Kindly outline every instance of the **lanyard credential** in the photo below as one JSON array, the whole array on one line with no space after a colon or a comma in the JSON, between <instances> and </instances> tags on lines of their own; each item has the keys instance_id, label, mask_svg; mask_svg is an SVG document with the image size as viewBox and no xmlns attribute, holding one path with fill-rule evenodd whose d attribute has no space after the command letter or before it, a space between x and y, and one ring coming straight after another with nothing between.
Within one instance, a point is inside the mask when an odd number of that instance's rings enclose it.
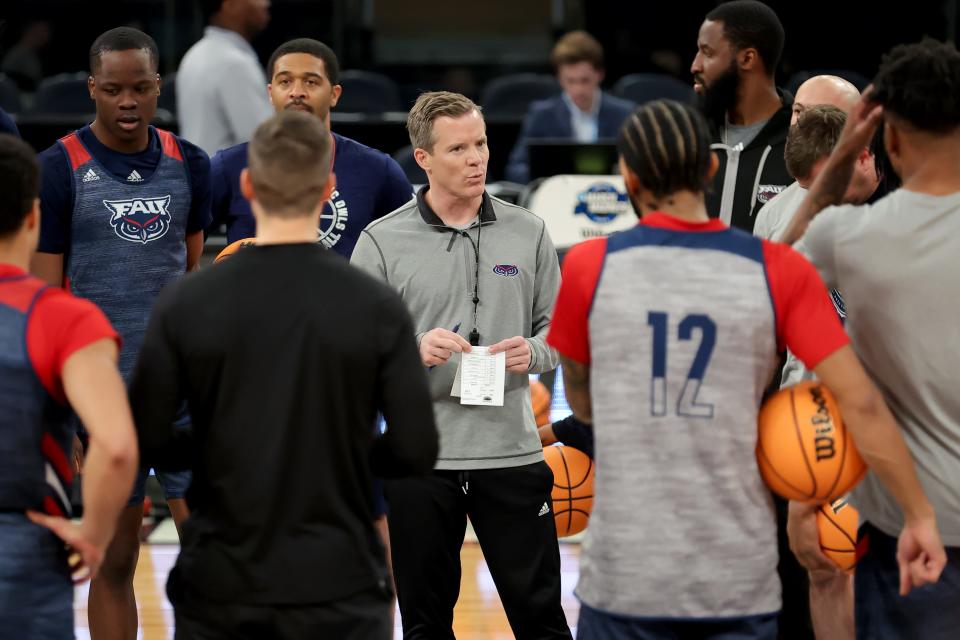
<instances>
[{"instance_id":1,"label":"lanyard credential","mask_svg":"<svg viewBox=\"0 0 960 640\"><path fill-rule=\"evenodd\" d=\"M472 346L479 346L480 342L480 336L477 325L478 307L480 301L479 294L480 253L480 245L482 229L482 222L478 223L478 236L476 245L473 244L468 232L465 233L475 253L475 280L474 293L472 301L474 306L473 320L473 328L469 335L469 341Z\"/></svg>"}]
</instances>

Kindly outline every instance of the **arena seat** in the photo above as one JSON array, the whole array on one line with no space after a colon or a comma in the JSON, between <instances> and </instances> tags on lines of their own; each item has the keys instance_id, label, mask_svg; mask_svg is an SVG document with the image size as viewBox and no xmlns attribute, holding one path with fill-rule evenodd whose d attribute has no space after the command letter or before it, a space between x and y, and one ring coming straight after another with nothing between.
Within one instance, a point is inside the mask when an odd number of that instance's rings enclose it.
<instances>
[{"instance_id":1,"label":"arena seat","mask_svg":"<svg viewBox=\"0 0 960 640\"><path fill-rule=\"evenodd\" d=\"M66 73L46 78L41 81L37 91L31 113L47 115L54 114L93 114L95 110L95 105L90 95L87 85L88 74L84 72Z\"/></svg>"},{"instance_id":2,"label":"arena seat","mask_svg":"<svg viewBox=\"0 0 960 640\"><path fill-rule=\"evenodd\" d=\"M412 185L422 185L427 183L427 177L425 172L417 163L413 154L413 148L410 144L393 153L392 157L399 165Z\"/></svg>"},{"instance_id":3,"label":"arena seat","mask_svg":"<svg viewBox=\"0 0 960 640\"><path fill-rule=\"evenodd\" d=\"M549 98L558 94L561 89L552 75L524 73L503 76L493 80L484 87L480 99L480 104L486 117L495 116L522 117L526 114L530 104L535 101Z\"/></svg>"},{"instance_id":4,"label":"arena seat","mask_svg":"<svg viewBox=\"0 0 960 640\"><path fill-rule=\"evenodd\" d=\"M174 116L177 114L176 91L176 73L172 72L163 77L160 90L160 95L158 99L158 108L164 109Z\"/></svg>"},{"instance_id":5,"label":"arena seat","mask_svg":"<svg viewBox=\"0 0 960 640\"><path fill-rule=\"evenodd\" d=\"M398 86L393 80L382 74L374 72L361 70L348 70L341 74L340 81L343 91L335 110L342 113L351 113L374 114L395 111L404 111L400 98Z\"/></svg>"},{"instance_id":6,"label":"arena seat","mask_svg":"<svg viewBox=\"0 0 960 640\"><path fill-rule=\"evenodd\" d=\"M647 102L658 99L669 99L688 104L693 104L696 95L691 86L682 82L671 76L651 73L636 73L621 77L614 86L613 94L641 105Z\"/></svg>"},{"instance_id":7,"label":"arena seat","mask_svg":"<svg viewBox=\"0 0 960 640\"><path fill-rule=\"evenodd\" d=\"M0 108L9 113L20 113L22 109L22 104L19 90L14 81L4 74L0 74Z\"/></svg>"}]
</instances>

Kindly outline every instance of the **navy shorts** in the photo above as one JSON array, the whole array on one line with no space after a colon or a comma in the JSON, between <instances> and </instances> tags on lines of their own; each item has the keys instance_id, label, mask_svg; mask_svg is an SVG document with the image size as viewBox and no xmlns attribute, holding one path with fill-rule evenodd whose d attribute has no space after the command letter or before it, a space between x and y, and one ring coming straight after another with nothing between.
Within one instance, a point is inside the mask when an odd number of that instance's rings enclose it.
<instances>
[{"instance_id":1,"label":"navy shorts","mask_svg":"<svg viewBox=\"0 0 960 640\"><path fill-rule=\"evenodd\" d=\"M23 513L0 513L0 640L61 640L74 638L73 588L64 543L48 530L30 522Z\"/></svg>"},{"instance_id":2,"label":"navy shorts","mask_svg":"<svg viewBox=\"0 0 960 640\"><path fill-rule=\"evenodd\" d=\"M705 640L776 640L778 627L777 622L778 612L744 617L698 619L633 617L603 612L581 603L576 640L686 640L694 638Z\"/></svg>"},{"instance_id":3,"label":"navy shorts","mask_svg":"<svg viewBox=\"0 0 960 640\"><path fill-rule=\"evenodd\" d=\"M190 471L168 472L157 471L155 473L164 491L165 498L170 499L183 498L190 484L192 475ZM145 484L150 471L141 469L136 477L133 492L126 506L131 506L143 503L145 496Z\"/></svg>"},{"instance_id":4,"label":"navy shorts","mask_svg":"<svg viewBox=\"0 0 960 640\"><path fill-rule=\"evenodd\" d=\"M953 640L960 637L960 547L947 547L948 561L937 583L914 589L905 597L899 596L899 571L896 559L897 539L886 534L870 524L866 523L860 527L858 547L864 552L855 569L855 584L854 589L856 637L860 639L881 640L893 639Z\"/></svg>"}]
</instances>

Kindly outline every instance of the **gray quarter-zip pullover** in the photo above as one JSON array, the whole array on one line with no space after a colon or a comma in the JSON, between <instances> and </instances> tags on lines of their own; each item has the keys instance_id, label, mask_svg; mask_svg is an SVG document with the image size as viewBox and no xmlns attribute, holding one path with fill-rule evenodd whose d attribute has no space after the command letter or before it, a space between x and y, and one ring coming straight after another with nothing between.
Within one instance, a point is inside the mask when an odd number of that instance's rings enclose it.
<instances>
[{"instance_id":1,"label":"gray quarter-zip pullover","mask_svg":"<svg viewBox=\"0 0 960 640\"><path fill-rule=\"evenodd\" d=\"M438 327L454 331L467 339L474 326L480 334L480 345L486 346L514 336L524 336L532 349L530 373L549 371L558 365L558 355L545 341L560 280L558 257L542 220L527 210L484 194L477 220L463 229L447 226L425 202L426 186L410 202L366 227L355 248L350 262L379 277L398 290L413 317L418 343L426 332ZM450 393L460 358L456 354L449 361L428 371L435 415L440 434L440 453L436 468L458 470L512 467L535 463L543 459L530 399L527 374L506 373L504 407L464 406Z\"/></svg>"}]
</instances>

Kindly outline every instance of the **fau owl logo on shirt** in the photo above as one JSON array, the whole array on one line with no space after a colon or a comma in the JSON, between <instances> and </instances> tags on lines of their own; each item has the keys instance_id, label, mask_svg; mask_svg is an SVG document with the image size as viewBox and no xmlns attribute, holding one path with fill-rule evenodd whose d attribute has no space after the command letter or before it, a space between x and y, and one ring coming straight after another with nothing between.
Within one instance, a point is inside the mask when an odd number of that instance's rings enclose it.
<instances>
[{"instance_id":1,"label":"fau owl logo on shirt","mask_svg":"<svg viewBox=\"0 0 960 640\"><path fill-rule=\"evenodd\" d=\"M138 198L127 200L103 200L104 204L112 214L110 221L117 236L124 240L132 242L146 243L163 237L170 228L171 218L169 207L171 196L167 195L159 198Z\"/></svg>"}]
</instances>

